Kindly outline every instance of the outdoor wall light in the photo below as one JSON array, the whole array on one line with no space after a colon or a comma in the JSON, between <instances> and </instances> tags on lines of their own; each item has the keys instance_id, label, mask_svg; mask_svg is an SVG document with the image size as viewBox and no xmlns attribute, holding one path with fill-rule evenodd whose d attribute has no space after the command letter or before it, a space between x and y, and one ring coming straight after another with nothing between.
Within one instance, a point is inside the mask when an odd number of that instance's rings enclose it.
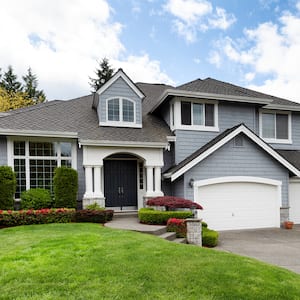
<instances>
[{"instance_id":1,"label":"outdoor wall light","mask_svg":"<svg viewBox=\"0 0 300 300\"><path fill-rule=\"evenodd\" d=\"M189 181L189 186L192 188L194 185L194 180L192 177Z\"/></svg>"}]
</instances>

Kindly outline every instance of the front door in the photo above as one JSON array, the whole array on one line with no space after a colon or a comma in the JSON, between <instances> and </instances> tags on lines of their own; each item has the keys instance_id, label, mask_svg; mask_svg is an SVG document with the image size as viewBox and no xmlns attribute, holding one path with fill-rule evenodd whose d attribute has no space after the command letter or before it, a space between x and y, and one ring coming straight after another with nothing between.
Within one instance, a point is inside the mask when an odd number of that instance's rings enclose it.
<instances>
[{"instance_id":1,"label":"front door","mask_svg":"<svg viewBox=\"0 0 300 300\"><path fill-rule=\"evenodd\" d=\"M137 206L137 160L104 160L104 181L105 205L107 207L120 207L121 209L125 206Z\"/></svg>"}]
</instances>

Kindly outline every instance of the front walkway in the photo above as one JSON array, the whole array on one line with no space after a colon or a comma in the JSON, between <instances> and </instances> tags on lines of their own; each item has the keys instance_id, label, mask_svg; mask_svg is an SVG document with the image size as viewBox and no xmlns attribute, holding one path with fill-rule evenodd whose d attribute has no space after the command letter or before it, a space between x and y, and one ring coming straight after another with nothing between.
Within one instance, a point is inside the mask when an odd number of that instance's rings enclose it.
<instances>
[{"instance_id":1,"label":"front walkway","mask_svg":"<svg viewBox=\"0 0 300 300\"><path fill-rule=\"evenodd\" d=\"M158 235L165 232L165 230L166 226L160 225L148 225L139 223L139 219L136 217L121 217L115 218L115 216L111 222L105 223L105 226L110 228L121 229L130 230L145 233Z\"/></svg>"},{"instance_id":2,"label":"front walkway","mask_svg":"<svg viewBox=\"0 0 300 300\"><path fill-rule=\"evenodd\" d=\"M271 229L246 230L226 231L220 232L219 245L214 249L217 249L241 255L250 257L285 268L300 274L300 225L296 225L292 230L281 229L277 228Z\"/></svg>"}]
</instances>

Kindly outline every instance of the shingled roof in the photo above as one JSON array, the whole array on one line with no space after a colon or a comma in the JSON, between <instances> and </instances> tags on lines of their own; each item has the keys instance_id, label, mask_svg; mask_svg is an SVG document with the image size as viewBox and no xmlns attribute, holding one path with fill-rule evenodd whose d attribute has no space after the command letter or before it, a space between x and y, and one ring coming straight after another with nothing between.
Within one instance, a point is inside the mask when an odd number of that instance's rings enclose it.
<instances>
[{"instance_id":1,"label":"shingled roof","mask_svg":"<svg viewBox=\"0 0 300 300\"><path fill-rule=\"evenodd\" d=\"M227 95L248 97L255 98L261 98L268 99L272 100L272 104L292 106L300 106L300 104L289 100L273 96L252 90L221 81L211 78L207 78L203 80L197 79L188 83L176 87L176 89L197 92L217 94Z\"/></svg>"},{"instance_id":2,"label":"shingled roof","mask_svg":"<svg viewBox=\"0 0 300 300\"><path fill-rule=\"evenodd\" d=\"M155 116L147 115L143 115L143 128L137 128L100 127L96 110L92 109L93 95L86 96L66 101L58 101L60 100L51 101L35 106L13 111L10 115L0 117L0 131L5 132L5 130L26 131L30 130L34 131L69 132L77 133L79 140L116 141L128 142L157 143L167 143L167 136L173 135L165 122Z\"/></svg>"}]
</instances>

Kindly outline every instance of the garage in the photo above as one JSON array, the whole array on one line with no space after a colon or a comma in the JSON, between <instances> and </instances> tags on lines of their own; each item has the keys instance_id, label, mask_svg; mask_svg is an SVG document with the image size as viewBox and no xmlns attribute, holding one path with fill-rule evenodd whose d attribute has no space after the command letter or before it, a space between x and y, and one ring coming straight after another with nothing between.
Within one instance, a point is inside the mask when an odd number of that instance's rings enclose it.
<instances>
[{"instance_id":1,"label":"garage","mask_svg":"<svg viewBox=\"0 0 300 300\"><path fill-rule=\"evenodd\" d=\"M300 179L292 179L290 180L289 189L289 205L290 207L289 212L289 216L290 220L294 222L296 224L300 224Z\"/></svg>"},{"instance_id":2,"label":"garage","mask_svg":"<svg viewBox=\"0 0 300 300\"><path fill-rule=\"evenodd\" d=\"M281 182L276 180L253 177L238 176L234 177L225 177L196 181L194 184L194 200L203 206L203 211L199 211L198 216L208 223L210 228L218 230L253 229L257 228L280 227L281 186Z\"/></svg>"}]
</instances>

